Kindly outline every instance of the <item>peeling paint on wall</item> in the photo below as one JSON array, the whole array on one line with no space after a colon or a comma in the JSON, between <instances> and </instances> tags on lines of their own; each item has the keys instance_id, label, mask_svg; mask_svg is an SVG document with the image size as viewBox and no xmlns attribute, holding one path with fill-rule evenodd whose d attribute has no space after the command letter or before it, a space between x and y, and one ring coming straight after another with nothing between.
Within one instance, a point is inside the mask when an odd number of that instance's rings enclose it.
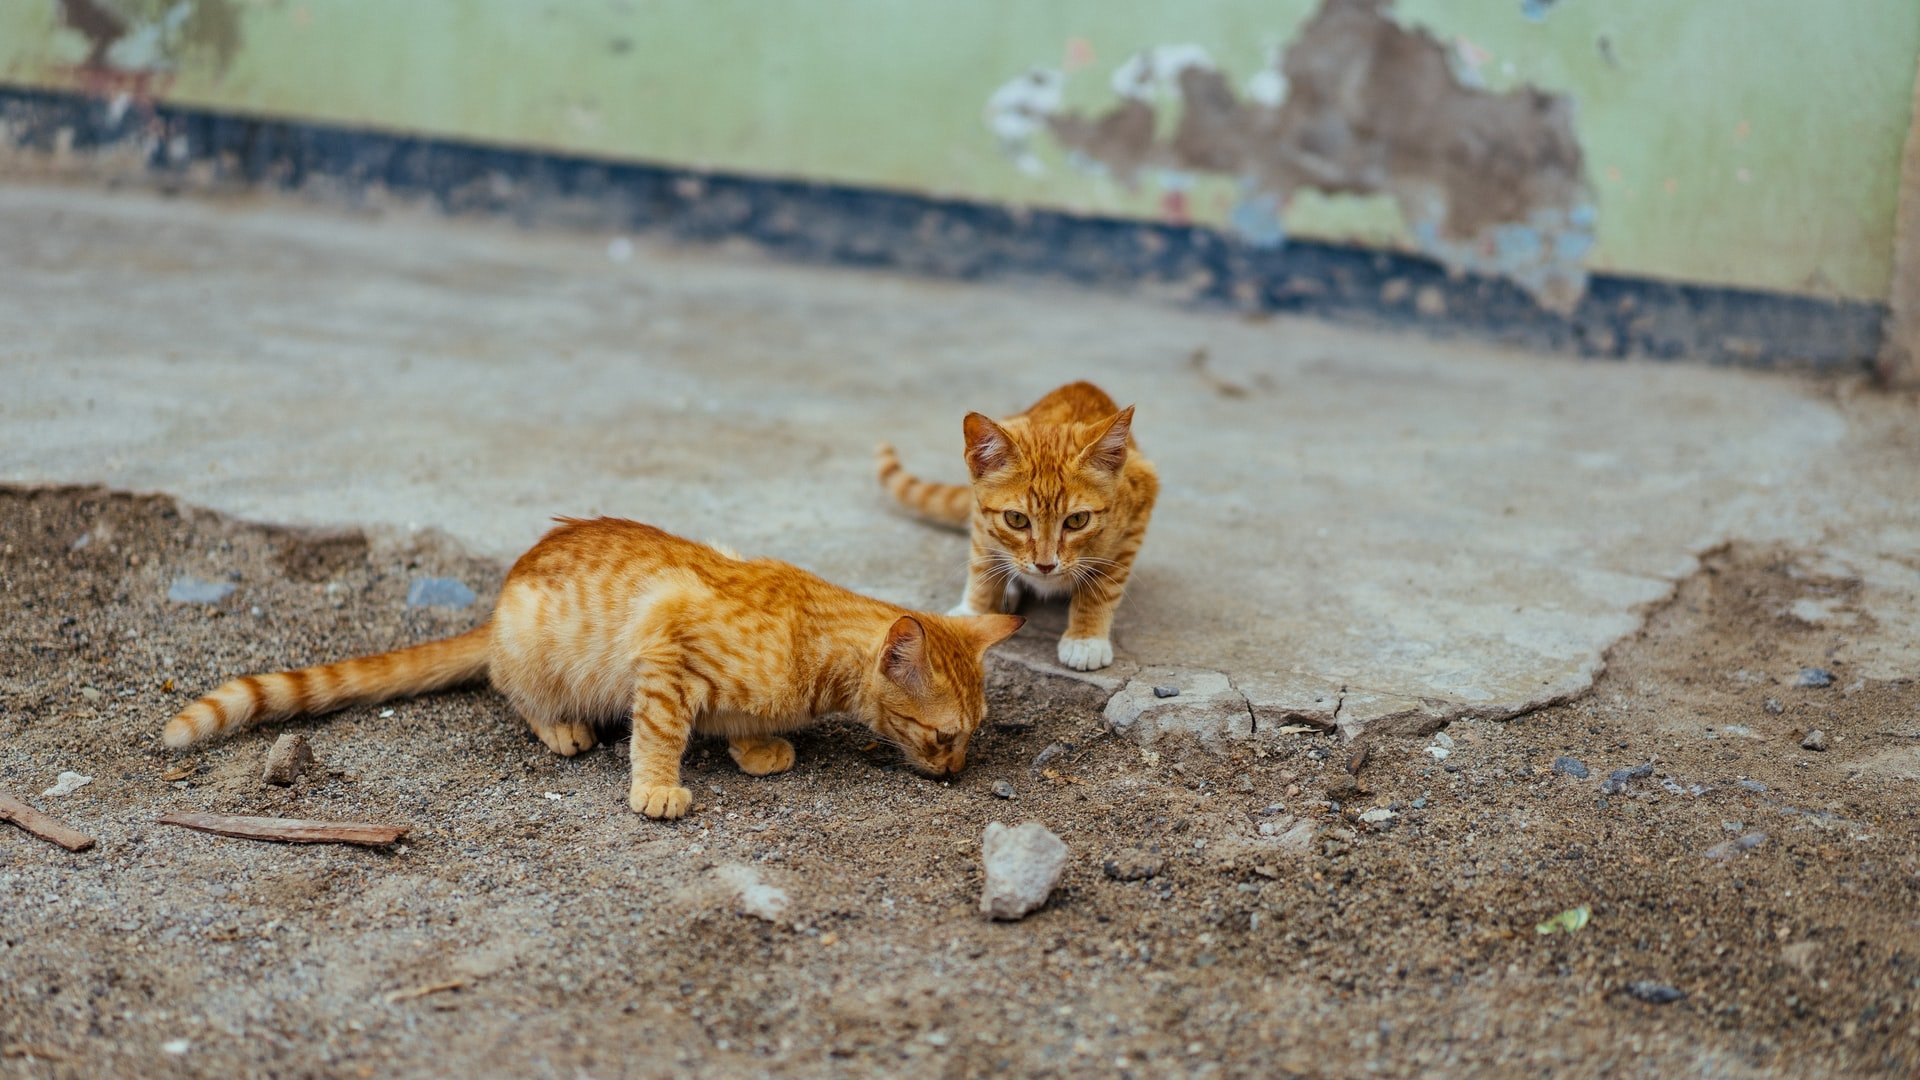
<instances>
[{"instance_id":1,"label":"peeling paint on wall","mask_svg":"<svg viewBox=\"0 0 1920 1080\"><path fill-rule=\"evenodd\" d=\"M63 26L84 38L89 51L81 69L93 73L171 72L185 61L204 57L224 72L241 46L240 20L231 0L58 0Z\"/></svg>"},{"instance_id":2,"label":"peeling paint on wall","mask_svg":"<svg viewBox=\"0 0 1920 1080\"><path fill-rule=\"evenodd\" d=\"M1597 213L1573 123L1572 98L1525 87L1494 94L1460 76L1462 50L1390 18L1391 0L1327 0L1287 48L1237 90L1203 48L1168 44L1140 51L1117 67L1110 81L1119 100L1095 116L1062 108L1066 76L1059 71L1035 70L995 91L1003 121L992 126L1024 170L1041 168L1030 141L1044 131L1065 150L1070 164L1131 187L1146 181L1184 193L1197 173L1236 177L1243 194L1229 221L1249 242L1273 246L1286 237L1280 217L1292 194L1306 188L1336 195L1387 195L1395 200L1418 247L1454 271L1499 275L1513 281L1551 311L1570 312L1584 293ZM1180 110L1170 127L1160 118L1162 108ZM1017 97L1017 124L1003 118ZM1017 94L1015 85L1045 89Z\"/></svg>"}]
</instances>

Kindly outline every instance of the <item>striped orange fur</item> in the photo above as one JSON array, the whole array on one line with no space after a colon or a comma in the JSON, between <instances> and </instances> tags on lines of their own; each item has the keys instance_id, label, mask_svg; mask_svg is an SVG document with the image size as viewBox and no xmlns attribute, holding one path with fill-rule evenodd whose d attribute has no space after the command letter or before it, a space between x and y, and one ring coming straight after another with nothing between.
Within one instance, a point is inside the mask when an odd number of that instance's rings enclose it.
<instances>
[{"instance_id":1,"label":"striped orange fur","mask_svg":"<svg viewBox=\"0 0 1920 1080\"><path fill-rule=\"evenodd\" d=\"M756 776L784 771L793 764L793 745L779 736L827 713L852 712L923 771L942 776L962 768L970 737L985 717L983 653L1020 628L1021 618L1002 615L967 617L918 613L853 593L797 568L771 559L746 560L634 521L565 519L512 566L488 624L455 637L371 657L228 682L182 711L165 726L166 744L178 748L264 721L427 692L487 675L549 748L569 757L597 744L597 726L625 714L632 722L630 806L651 817L678 818L691 806L691 794L679 782L680 758L694 732L724 736L739 767Z\"/></svg>"},{"instance_id":2,"label":"striped orange fur","mask_svg":"<svg viewBox=\"0 0 1920 1080\"><path fill-rule=\"evenodd\" d=\"M877 458L880 481L896 499L931 521L970 525L972 540L966 592L950 615L974 615L1011 609L1023 591L1040 596L1071 595L1069 622L1056 650L1062 664L1082 671L1102 668L1112 663L1111 627L1159 493L1157 471L1139 452L1131 432L1134 408L1118 409L1110 397L1090 382L1075 382L1051 392L1023 412L997 422L979 413L968 413L963 424L971 488L932 483L907 474L890 446L882 445Z\"/></svg>"}]
</instances>

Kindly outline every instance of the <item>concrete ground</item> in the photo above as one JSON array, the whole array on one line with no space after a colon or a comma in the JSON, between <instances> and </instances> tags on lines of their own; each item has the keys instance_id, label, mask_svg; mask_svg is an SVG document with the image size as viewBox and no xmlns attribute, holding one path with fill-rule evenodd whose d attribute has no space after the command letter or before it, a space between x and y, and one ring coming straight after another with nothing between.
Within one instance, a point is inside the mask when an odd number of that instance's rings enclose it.
<instances>
[{"instance_id":1,"label":"concrete ground","mask_svg":"<svg viewBox=\"0 0 1920 1080\"><path fill-rule=\"evenodd\" d=\"M1848 384L1685 366L1583 363L1283 319L1252 320L1048 285L972 285L776 264L743 250L678 248L395 214L359 217L274 203L197 202L21 184L0 189L0 483L92 483L165 493L260 522L366 527L378 538L437 528L486 557L511 558L560 514L612 513L799 563L844 584L914 606L945 610L962 584L966 541L893 513L870 476L872 444L888 438L921 474L958 481L960 416L969 409L1010 413L1060 382L1089 377L1139 410L1135 433L1162 473L1164 495L1115 635L1119 663L1092 679L1147 708L1141 730L1327 724L1420 728L1464 716L1500 718L1587 691L1606 657L1713 550L1734 540L1785 544L1859 586L1845 611L1810 608L1798 616L1855 627L1836 655L1867 679L1911 678L1920 668L1920 480L1909 439L1915 408ZM1049 672L1062 613L1048 610L1022 636L1013 658ZM1163 703L1138 688L1168 680L1192 691Z\"/></svg>"}]
</instances>

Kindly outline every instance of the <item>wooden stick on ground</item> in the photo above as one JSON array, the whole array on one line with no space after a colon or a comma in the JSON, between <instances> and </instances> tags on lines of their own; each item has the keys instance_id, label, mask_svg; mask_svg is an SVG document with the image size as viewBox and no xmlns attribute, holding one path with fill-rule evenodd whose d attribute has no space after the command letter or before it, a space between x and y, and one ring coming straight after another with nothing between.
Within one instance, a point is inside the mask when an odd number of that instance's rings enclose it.
<instances>
[{"instance_id":1,"label":"wooden stick on ground","mask_svg":"<svg viewBox=\"0 0 1920 1080\"><path fill-rule=\"evenodd\" d=\"M385 1001L390 1004L422 997L442 992L461 989L469 984L467 979L453 979L390 992L385 995Z\"/></svg>"},{"instance_id":2,"label":"wooden stick on ground","mask_svg":"<svg viewBox=\"0 0 1920 1080\"><path fill-rule=\"evenodd\" d=\"M96 845L95 838L84 834L8 795L0 794L0 821L11 821L31 834L75 852L84 851Z\"/></svg>"},{"instance_id":3,"label":"wooden stick on ground","mask_svg":"<svg viewBox=\"0 0 1920 1080\"><path fill-rule=\"evenodd\" d=\"M231 837L291 843L343 843L367 846L382 846L393 843L409 831L410 827L349 822L337 822L199 813L170 813L157 818L157 823L182 827Z\"/></svg>"}]
</instances>

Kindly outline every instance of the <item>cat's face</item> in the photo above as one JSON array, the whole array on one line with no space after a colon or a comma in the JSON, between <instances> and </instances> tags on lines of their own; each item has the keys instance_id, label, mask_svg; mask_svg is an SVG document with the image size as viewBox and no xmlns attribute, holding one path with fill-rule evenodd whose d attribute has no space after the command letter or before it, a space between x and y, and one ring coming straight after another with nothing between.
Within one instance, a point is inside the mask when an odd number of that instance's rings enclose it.
<instances>
[{"instance_id":1,"label":"cat's face","mask_svg":"<svg viewBox=\"0 0 1920 1080\"><path fill-rule=\"evenodd\" d=\"M983 661L985 650L1016 632L1025 620L1017 616L991 615L958 618L925 614L900 617L890 628L880 647L867 720L873 732L902 749L910 763L922 772L937 776L952 775L964 766L968 742L986 716Z\"/></svg>"},{"instance_id":2,"label":"cat's face","mask_svg":"<svg viewBox=\"0 0 1920 1080\"><path fill-rule=\"evenodd\" d=\"M1063 593L1100 572L1106 564L1098 555L1106 529L1120 526L1109 513L1126 459L1133 408L1129 407L1102 422L1088 425L1035 426L1012 432L977 412L966 417L967 455L977 504L990 544L1000 561L986 572L1018 578L1041 593Z\"/></svg>"}]
</instances>

